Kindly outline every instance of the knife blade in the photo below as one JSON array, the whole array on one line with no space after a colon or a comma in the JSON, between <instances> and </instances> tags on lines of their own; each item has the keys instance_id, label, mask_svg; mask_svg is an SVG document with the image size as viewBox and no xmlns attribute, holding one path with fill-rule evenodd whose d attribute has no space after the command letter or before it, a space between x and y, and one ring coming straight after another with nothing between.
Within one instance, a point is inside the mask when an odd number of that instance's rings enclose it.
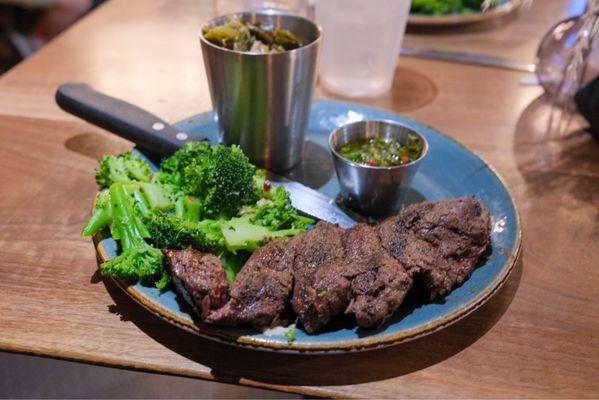
<instances>
[{"instance_id":1,"label":"knife blade","mask_svg":"<svg viewBox=\"0 0 599 400\"><path fill-rule=\"evenodd\" d=\"M60 86L56 93L56 102L64 110L95 125L133 142L145 153L150 153L152 159L159 159L169 156L189 141L202 141L207 139L198 135L189 135L180 131L158 117L130 103L106 95L95 90L88 85L79 83L67 83ZM302 184L285 178L268 171L267 176L274 185L283 186L289 192L292 205L301 212L308 216L325 221L338 224L344 228L350 227L358 221L362 222L366 220L357 214L343 211L334 201L321 193Z\"/></svg>"},{"instance_id":2,"label":"knife blade","mask_svg":"<svg viewBox=\"0 0 599 400\"><path fill-rule=\"evenodd\" d=\"M402 47L401 51L401 55L430 59L468 64L505 69L533 73L535 72L536 68L535 64L522 62L503 58L485 55L433 49L425 49L410 47Z\"/></svg>"},{"instance_id":3,"label":"knife blade","mask_svg":"<svg viewBox=\"0 0 599 400\"><path fill-rule=\"evenodd\" d=\"M364 218L357 214L351 212L351 217L336 204L335 200L326 196L321 193L298 182L292 181L278 181L270 180L274 186L281 186L285 188L289 194L293 207L308 216L324 221L336 224L343 228L348 228L354 225L358 222L367 222Z\"/></svg>"}]
</instances>

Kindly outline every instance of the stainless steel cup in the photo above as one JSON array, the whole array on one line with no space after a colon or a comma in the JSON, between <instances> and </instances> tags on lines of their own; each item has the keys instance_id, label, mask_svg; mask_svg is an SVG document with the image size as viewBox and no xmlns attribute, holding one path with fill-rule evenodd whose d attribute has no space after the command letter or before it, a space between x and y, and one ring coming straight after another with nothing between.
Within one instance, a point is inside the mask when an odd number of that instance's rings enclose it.
<instances>
[{"instance_id":1,"label":"stainless steel cup","mask_svg":"<svg viewBox=\"0 0 599 400\"><path fill-rule=\"evenodd\" d=\"M221 16L211 20L201 28L200 39L213 105L218 122L222 142L226 144L239 144L252 162L273 171L285 171L301 161L310 108L321 35L320 28L308 19L288 14L247 12ZM204 33L212 27L226 23L233 15L243 22L260 22L263 26L286 29L295 34L304 45L298 49L272 54L262 54L234 51L210 43L204 37Z\"/></svg>"},{"instance_id":2,"label":"stainless steel cup","mask_svg":"<svg viewBox=\"0 0 599 400\"><path fill-rule=\"evenodd\" d=\"M340 192L349 207L367 215L380 216L398 212L401 205L402 196L410 185L418 167L428 150L428 144L424 137L417 132L405 126L395 122L378 120L365 120L347 124L339 127L332 132L329 137L329 142L340 187ZM412 138L417 138L423 142L422 154L418 159L404 165L389 167L377 167L355 163L343 157L338 151L344 144L356 139L374 137L397 140L402 145Z\"/></svg>"}]
</instances>

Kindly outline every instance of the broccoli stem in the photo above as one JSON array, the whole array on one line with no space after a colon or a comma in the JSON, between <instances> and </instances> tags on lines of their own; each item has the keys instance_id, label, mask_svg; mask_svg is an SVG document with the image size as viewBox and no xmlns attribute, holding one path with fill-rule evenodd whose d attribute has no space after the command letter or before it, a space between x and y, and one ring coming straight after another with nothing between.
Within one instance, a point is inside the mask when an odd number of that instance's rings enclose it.
<instances>
[{"instance_id":1,"label":"broccoli stem","mask_svg":"<svg viewBox=\"0 0 599 400\"><path fill-rule=\"evenodd\" d=\"M182 197L181 196L175 203L175 216L180 219L183 219L185 212L184 198Z\"/></svg>"},{"instance_id":2,"label":"broccoli stem","mask_svg":"<svg viewBox=\"0 0 599 400\"><path fill-rule=\"evenodd\" d=\"M188 221L194 222L198 222L200 219L200 215L201 205L194 196L181 196L175 203L175 214L177 218Z\"/></svg>"},{"instance_id":3,"label":"broccoli stem","mask_svg":"<svg viewBox=\"0 0 599 400\"><path fill-rule=\"evenodd\" d=\"M90 236L99 231L103 228L111 223L112 219L112 207L110 201L110 195L108 191L101 191L96 197L94 211L82 229L82 236Z\"/></svg>"},{"instance_id":4,"label":"broccoli stem","mask_svg":"<svg viewBox=\"0 0 599 400\"><path fill-rule=\"evenodd\" d=\"M149 165L137 155L130 152L115 156L104 156L96 173L97 184L109 188L99 194L94 211L82 230L83 235L92 235L108 225L113 239L120 242L121 251L118 256L100 266L102 274L165 288L168 284L169 278L162 263L164 257L159 248L185 248L191 246L200 250L225 255L223 263L228 279L232 281L251 252L273 239L305 232L314 221L300 215L293 207L289 195L283 187L272 186L267 180L264 171L257 171L238 146L227 147L219 144L213 148L208 142L194 143L187 145L171 157L163 161L160 172L153 174Z\"/></svg>"},{"instance_id":5,"label":"broccoli stem","mask_svg":"<svg viewBox=\"0 0 599 400\"><path fill-rule=\"evenodd\" d=\"M164 187L155 183L140 183L141 190L142 190L149 205L153 210L165 211L173 208L173 203L169 197L169 195Z\"/></svg>"},{"instance_id":6,"label":"broccoli stem","mask_svg":"<svg viewBox=\"0 0 599 400\"><path fill-rule=\"evenodd\" d=\"M122 251L120 255L100 265L100 270L103 275L115 276L128 281L138 280L143 284L156 284L162 291L168 284L169 279L165 272L163 265L163 256L162 252L146 243L145 239L150 237L148 230L137 213L134 202L127 190L132 188L125 183L115 183L109 188L110 202L113 212L112 228L113 237L120 240Z\"/></svg>"},{"instance_id":7,"label":"broccoli stem","mask_svg":"<svg viewBox=\"0 0 599 400\"><path fill-rule=\"evenodd\" d=\"M115 183L109 189L110 195L110 199L113 211L113 220L114 230L118 232L118 236L121 240L121 244L124 250L135 247L138 247L145 243L144 238L150 237L149 233L140 219L136 214L132 203L122 183Z\"/></svg>"},{"instance_id":8,"label":"broccoli stem","mask_svg":"<svg viewBox=\"0 0 599 400\"><path fill-rule=\"evenodd\" d=\"M137 188L135 188L136 189L133 189L131 194L132 194L134 199L139 210L142 215L148 215L152 213L152 211L150 207L146 202L146 200L141 191Z\"/></svg>"},{"instance_id":9,"label":"broccoli stem","mask_svg":"<svg viewBox=\"0 0 599 400\"><path fill-rule=\"evenodd\" d=\"M303 231L300 229L287 229L272 231L266 227L252 224L248 215L222 222L222 233L224 237L226 249L234 253L240 250L254 251L268 241L277 238L296 235Z\"/></svg>"},{"instance_id":10,"label":"broccoli stem","mask_svg":"<svg viewBox=\"0 0 599 400\"><path fill-rule=\"evenodd\" d=\"M96 209L86 223L82 230L82 236L90 236L99 231L105 226L109 224L112 219L112 210L109 204L107 207L101 208Z\"/></svg>"}]
</instances>

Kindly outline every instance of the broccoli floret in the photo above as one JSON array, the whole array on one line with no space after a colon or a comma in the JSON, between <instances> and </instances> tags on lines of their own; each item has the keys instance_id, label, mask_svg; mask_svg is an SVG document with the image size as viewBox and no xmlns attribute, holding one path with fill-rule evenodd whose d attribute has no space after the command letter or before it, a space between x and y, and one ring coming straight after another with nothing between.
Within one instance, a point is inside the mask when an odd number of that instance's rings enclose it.
<instances>
[{"instance_id":1,"label":"broccoli floret","mask_svg":"<svg viewBox=\"0 0 599 400\"><path fill-rule=\"evenodd\" d=\"M152 176L149 165L132 153L104 157L97 174L98 183L110 187L98 195L94 212L84 227L82 234L88 236L109 225L113 240L121 241L121 255L99 266L102 274L116 276L128 281L139 281L143 284L154 284L164 289L171 280L164 269L161 248L183 249L190 246L200 250L218 254L221 258L229 280L232 280L251 253L271 239L294 235L306 231L313 220L302 216L292 206L288 193L281 187L274 188L267 180L264 171L258 170L249 161L238 146L212 146L206 142L189 144L162 163L160 172Z\"/></svg>"},{"instance_id":2,"label":"broccoli floret","mask_svg":"<svg viewBox=\"0 0 599 400\"><path fill-rule=\"evenodd\" d=\"M150 234L152 243L158 248L183 249L191 246L200 250L217 253L224 248L224 239L221 230L220 221L206 220L195 222L180 219L173 215L162 213L158 214L152 214L143 218Z\"/></svg>"},{"instance_id":3,"label":"broccoli floret","mask_svg":"<svg viewBox=\"0 0 599 400\"><path fill-rule=\"evenodd\" d=\"M124 183L115 183L109 188L110 201L112 212L112 220L111 229L113 238L120 241L122 252L119 256L100 265L100 272L104 275L114 276L130 282L137 280L146 285L156 284L163 288L169 283L163 265L163 256L162 252L146 243L145 238L149 238L150 234L135 208L134 201L127 191Z\"/></svg>"},{"instance_id":4,"label":"broccoli floret","mask_svg":"<svg viewBox=\"0 0 599 400\"><path fill-rule=\"evenodd\" d=\"M482 8L484 1L485 0L463 0L463 6L468 8L472 10L476 10L480 11ZM492 0L490 4L491 7L495 7L499 2L498 0Z\"/></svg>"},{"instance_id":5,"label":"broccoli floret","mask_svg":"<svg viewBox=\"0 0 599 400\"><path fill-rule=\"evenodd\" d=\"M228 250L234 253L240 250L254 251L270 240L277 238L296 235L304 231L301 229L288 229L272 231L263 226L252 224L248 215L235 218L228 221L223 221L221 224L225 245Z\"/></svg>"},{"instance_id":6,"label":"broccoli floret","mask_svg":"<svg viewBox=\"0 0 599 400\"><path fill-rule=\"evenodd\" d=\"M264 183L263 197L253 205L244 207L240 210L240 215L247 215L253 224L264 226L271 230L290 229L298 229L303 231L307 230L308 226L314 223L312 219L299 215L298 211L292 206L289 194L283 187L271 187L268 183Z\"/></svg>"},{"instance_id":7,"label":"broccoli floret","mask_svg":"<svg viewBox=\"0 0 599 400\"><path fill-rule=\"evenodd\" d=\"M194 167L186 169L186 181L189 189L195 189L190 194L198 196L202 199L202 213L206 218L229 217L236 215L241 206L252 204L258 199L259 194L255 188L253 179L256 168L250 162L238 146L227 147L222 145L218 145L213 148L211 156L199 161Z\"/></svg>"},{"instance_id":8,"label":"broccoli floret","mask_svg":"<svg viewBox=\"0 0 599 400\"><path fill-rule=\"evenodd\" d=\"M259 198L259 192L254 182L254 174L256 169L238 146L231 146L217 145L212 148L208 142L188 143L179 151L162 163L161 167L162 171L158 177L158 181L173 185L178 191L198 198L201 205L201 217L210 219L217 218L226 218L236 216L241 206L252 204Z\"/></svg>"},{"instance_id":9,"label":"broccoli floret","mask_svg":"<svg viewBox=\"0 0 599 400\"><path fill-rule=\"evenodd\" d=\"M415 13L430 14L436 15L445 14L455 13L463 11L464 7L462 0L413 0L411 7L411 11Z\"/></svg>"},{"instance_id":10,"label":"broccoli floret","mask_svg":"<svg viewBox=\"0 0 599 400\"><path fill-rule=\"evenodd\" d=\"M252 252L240 250L233 253L226 251L224 237L221 228L221 221L209 220L205 220L198 222L193 222L180 219L173 215L162 213L160 214L154 214L144 217L144 221L149 231L153 245L159 248L182 249L193 247L200 250L217 254L222 263L222 266L226 273L229 282L233 282L238 272L243 266Z\"/></svg>"},{"instance_id":11,"label":"broccoli floret","mask_svg":"<svg viewBox=\"0 0 599 400\"><path fill-rule=\"evenodd\" d=\"M190 194L189 189L193 192L195 188L187 188L188 185L185 177L187 169L195 167L200 161L211 156L212 152L212 147L208 141L202 142L189 142L185 144L183 148L179 150L170 157L162 161L160 168L161 171L158 175L158 179L162 182L170 184L180 191Z\"/></svg>"},{"instance_id":12,"label":"broccoli floret","mask_svg":"<svg viewBox=\"0 0 599 400\"><path fill-rule=\"evenodd\" d=\"M100 265L100 271L102 275L119 277L127 282L133 282L138 281L145 285L154 285L161 281L165 272L163 265L163 255L161 251L155 248L148 246L144 246L139 248L130 248L125 250L118 256ZM165 282L161 285L165 286Z\"/></svg>"},{"instance_id":13,"label":"broccoli floret","mask_svg":"<svg viewBox=\"0 0 599 400\"><path fill-rule=\"evenodd\" d=\"M103 187L108 187L116 182L136 181L143 182L149 182L152 176L152 172L149 165L137 155L131 152L127 152L116 156L107 155L102 158L100 165L96 172L96 182Z\"/></svg>"}]
</instances>

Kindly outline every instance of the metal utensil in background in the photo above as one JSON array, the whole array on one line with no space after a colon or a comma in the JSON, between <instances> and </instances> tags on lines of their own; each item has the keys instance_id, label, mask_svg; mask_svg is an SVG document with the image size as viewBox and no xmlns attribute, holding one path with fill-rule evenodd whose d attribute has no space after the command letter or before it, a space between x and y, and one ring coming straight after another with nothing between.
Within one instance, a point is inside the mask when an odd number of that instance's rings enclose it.
<instances>
[{"instance_id":1,"label":"metal utensil in background","mask_svg":"<svg viewBox=\"0 0 599 400\"><path fill-rule=\"evenodd\" d=\"M414 130L396 122L379 120L363 120L343 125L334 130L329 137L329 146L332 154L339 183L341 195L350 208L359 212L363 212L367 215L379 216L397 213L401 206L402 197L406 194L413 178L421 162L428 150L428 144L424 137ZM340 147L355 139L375 138L375 137L394 140L405 146L412 137L418 138L422 144L422 152L419 158L406 164L389 167L378 167L355 163L342 156L338 151Z\"/></svg>"},{"instance_id":2,"label":"metal utensil in background","mask_svg":"<svg viewBox=\"0 0 599 400\"><path fill-rule=\"evenodd\" d=\"M134 105L96 91L88 85L77 83L68 83L60 86L56 93L56 100L59 106L64 110L89 122L135 143L144 153L149 152L158 159L170 156L187 142L194 141L202 141L207 139L198 135L189 135L180 131L154 115ZM284 186L289 193L293 206L305 214L318 219L338 224L345 228L349 227L357 221L364 222L364 218L354 213L350 216L337 206L334 200L327 197L313 189L301 184L267 171L267 177L276 185Z\"/></svg>"},{"instance_id":3,"label":"metal utensil in background","mask_svg":"<svg viewBox=\"0 0 599 400\"><path fill-rule=\"evenodd\" d=\"M430 59L468 64L477 65L510 70L533 73L535 72L535 64L506 59L492 56L435 49L423 49L411 47L402 47L401 51L401 55Z\"/></svg>"},{"instance_id":4,"label":"metal utensil in background","mask_svg":"<svg viewBox=\"0 0 599 400\"><path fill-rule=\"evenodd\" d=\"M269 170L280 172L290 169L301 160L315 79L316 66L321 37L320 28L309 20L298 16L284 14L238 13L218 17L210 21L202 27L199 36L214 109L221 134L221 141L227 144L238 144L253 162ZM294 33L305 45L296 49L280 53L264 54L234 51L212 44L205 39L203 33L212 27L227 23L233 15L243 22L260 22L263 26L284 28Z\"/></svg>"}]
</instances>

